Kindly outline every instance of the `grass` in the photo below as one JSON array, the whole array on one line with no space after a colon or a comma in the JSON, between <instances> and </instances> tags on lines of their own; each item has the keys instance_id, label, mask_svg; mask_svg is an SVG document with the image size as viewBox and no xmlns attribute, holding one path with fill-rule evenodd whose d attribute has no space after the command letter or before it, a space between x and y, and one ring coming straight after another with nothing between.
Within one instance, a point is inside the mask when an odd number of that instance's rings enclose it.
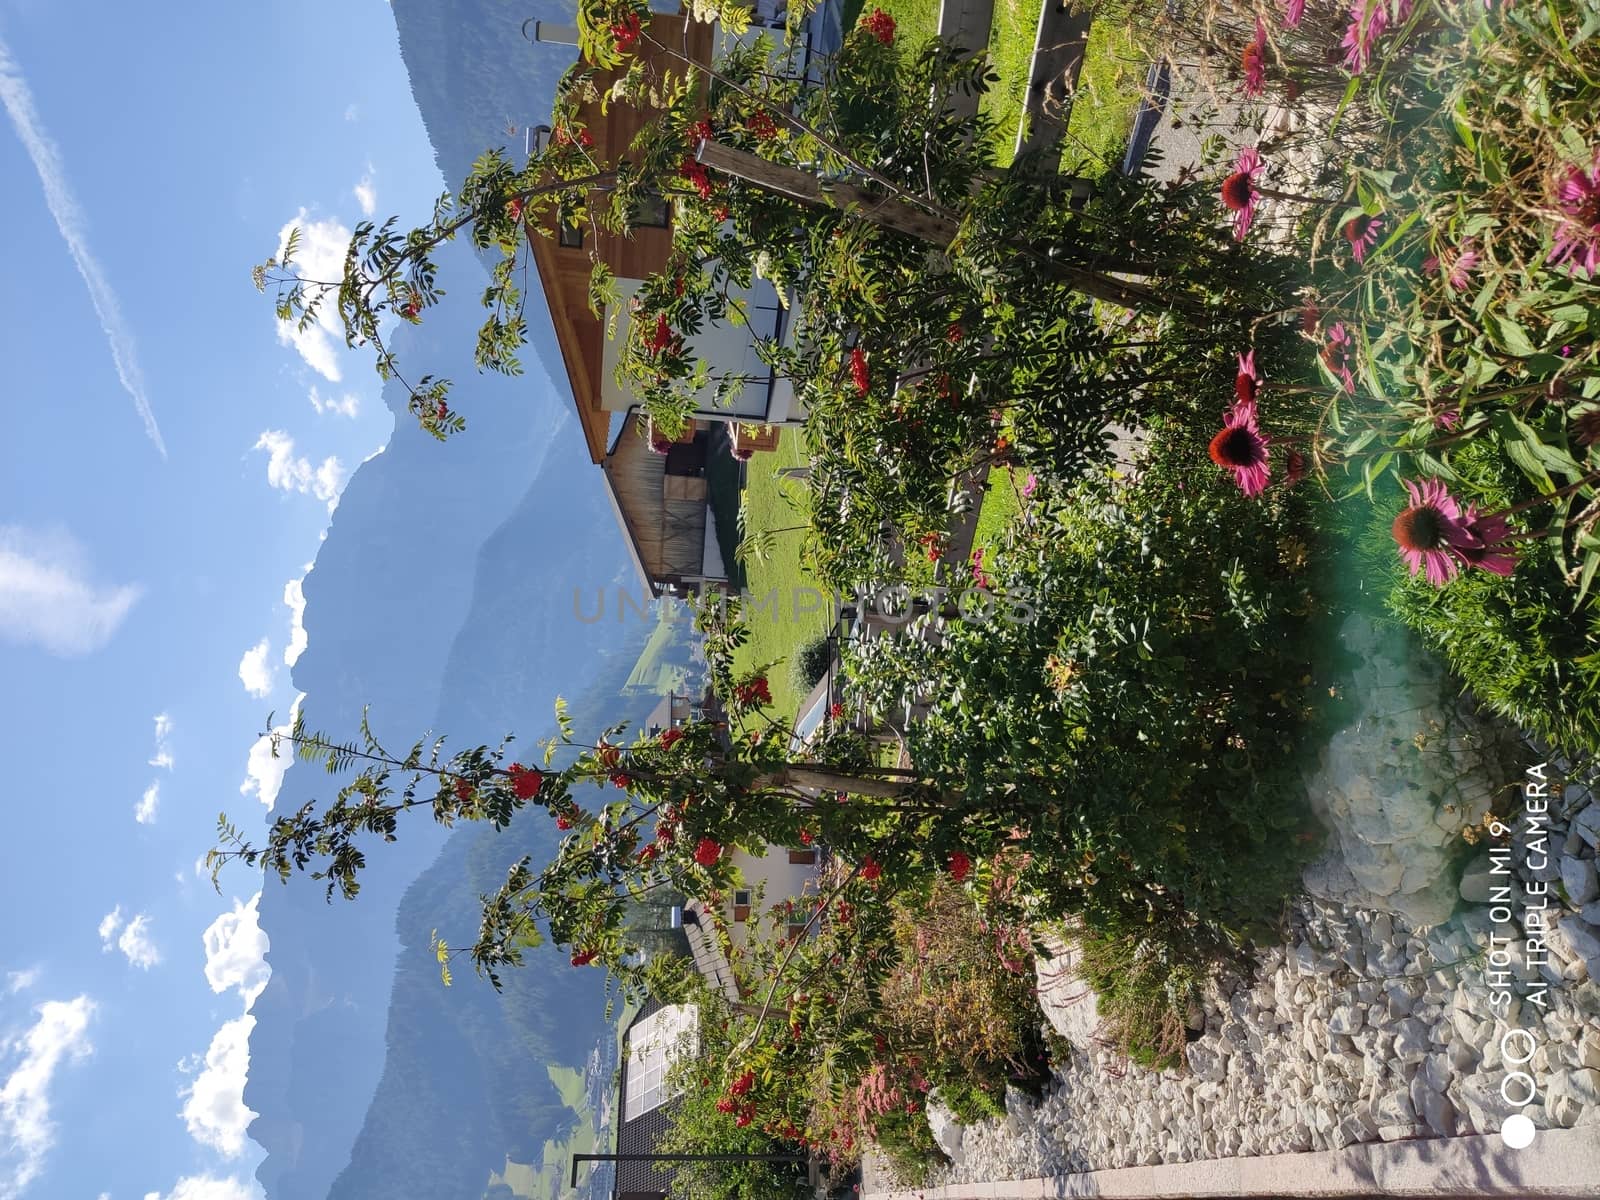
<instances>
[{"instance_id":1,"label":"grass","mask_svg":"<svg viewBox=\"0 0 1600 1200\"><path fill-rule=\"evenodd\" d=\"M747 610L750 638L735 656L736 671L743 673L776 662L767 673L775 714L791 720L803 696L795 691L790 680L789 659L804 642L828 629L829 616L826 603L815 612L797 613L794 593L807 589L822 590L799 560L804 531L793 527L803 524L803 517L787 501L776 473L781 467L805 465L804 441L797 431L785 429L774 452L757 453L747 464L744 503L748 532L781 530L765 562L751 556L744 565L748 591L758 601L775 590L779 599L770 612ZM787 487L797 493L805 486L801 480L788 481Z\"/></svg>"},{"instance_id":2,"label":"grass","mask_svg":"<svg viewBox=\"0 0 1600 1200\"><path fill-rule=\"evenodd\" d=\"M671 609L663 608L662 615L636 662L625 685L625 690L643 690L659 695L666 695L681 688L689 673L687 667L662 660L674 650L681 628L673 621L666 618ZM680 612L679 619L686 620Z\"/></svg>"},{"instance_id":3,"label":"grass","mask_svg":"<svg viewBox=\"0 0 1600 1200\"><path fill-rule=\"evenodd\" d=\"M1141 98L1152 52L1141 35L1143 6L1136 2L1106 4L1092 24L1062 150L1063 163L1082 162L1079 173L1092 178L1117 169L1126 150L1133 119Z\"/></svg>"},{"instance_id":4,"label":"grass","mask_svg":"<svg viewBox=\"0 0 1600 1200\"><path fill-rule=\"evenodd\" d=\"M996 0L989 38L989 47L992 64L1000 80L982 99L979 109L995 121L996 160L999 166L1009 165L1013 159L1016 136L1021 119L1039 18L1039 0Z\"/></svg>"}]
</instances>

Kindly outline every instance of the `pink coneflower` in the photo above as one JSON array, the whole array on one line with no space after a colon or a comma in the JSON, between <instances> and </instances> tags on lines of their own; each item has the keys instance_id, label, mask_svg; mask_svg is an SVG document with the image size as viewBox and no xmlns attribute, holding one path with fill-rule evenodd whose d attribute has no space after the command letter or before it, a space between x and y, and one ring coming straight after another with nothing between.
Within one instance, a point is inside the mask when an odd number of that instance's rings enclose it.
<instances>
[{"instance_id":1,"label":"pink coneflower","mask_svg":"<svg viewBox=\"0 0 1600 1200\"><path fill-rule=\"evenodd\" d=\"M1258 495L1267 487L1270 471L1268 453L1270 439L1259 428L1256 404L1241 401L1232 406L1225 419L1224 428L1215 435L1209 445L1209 456L1216 465L1232 472L1236 483L1248 498Z\"/></svg>"},{"instance_id":2,"label":"pink coneflower","mask_svg":"<svg viewBox=\"0 0 1600 1200\"><path fill-rule=\"evenodd\" d=\"M1237 356L1239 365L1235 383L1236 401L1241 404L1255 404L1260 380L1254 362L1254 351L1250 351Z\"/></svg>"},{"instance_id":3,"label":"pink coneflower","mask_svg":"<svg viewBox=\"0 0 1600 1200\"><path fill-rule=\"evenodd\" d=\"M1243 73L1242 92L1248 98L1260 97L1265 88L1266 58L1267 44L1265 27L1258 15L1253 42L1246 45L1242 55L1241 64Z\"/></svg>"},{"instance_id":4,"label":"pink coneflower","mask_svg":"<svg viewBox=\"0 0 1600 1200\"><path fill-rule=\"evenodd\" d=\"M1354 74L1360 74L1371 61L1372 52L1377 40L1387 29L1389 19L1385 0L1353 0L1350 12L1350 22L1341 44L1346 51L1344 64Z\"/></svg>"},{"instance_id":5,"label":"pink coneflower","mask_svg":"<svg viewBox=\"0 0 1600 1200\"><path fill-rule=\"evenodd\" d=\"M1038 486L1038 480L1035 474L1031 473L1027 475L1023 488L1021 490L1022 497L1031 498L1035 492Z\"/></svg>"},{"instance_id":6,"label":"pink coneflower","mask_svg":"<svg viewBox=\"0 0 1600 1200\"><path fill-rule=\"evenodd\" d=\"M1376 242L1378 233L1382 227L1381 218L1361 214L1344 223L1341 229L1341 233L1349 244L1354 260L1357 264L1363 263L1367 252Z\"/></svg>"},{"instance_id":7,"label":"pink coneflower","mask_svg":"<svg viewBox=\"0 0 1600 1200\"><path fill-rule=\"evenodd\" d=\"M1290 28L1297 28L1303 19L1306 4L1306 0L1287 0L1283 17L1285 25Z\"/></svg>"},{"instance_id":8,"label":"pink coneflower","mask_svg":"<svg viewBox=\"0 0 1600 1200\"><path fill-rule=\"evenodd\" d=\"M1342 322L1338 322L1329 328L1326 343L1321 353L1322 361L1334 375L1340 379L1346 391L1354 393L1354 382L1351 364L1354 351L1354 343L1351 334Z\"/></svg>"},{"instance_id":9,"label":"pink coneflower","mask_svg":"<svg viewBox=\"0 0 1600 1200\"><path fill-rule=\"evenodd\" d=\"M1240 151L1235 166L1235 171L1222 182L1220 193L1223 204L1235 214L1235 235L1237 240L1243 241L1252 223L1260 197L1255 180L1265 165L1256 147L1246 147Z\"/></svg>"},{"instance_id":10,"label":"pink coneflower","mask_svg":"<svg viewBox=\"0 0 1600 1200\"><path fill-rule=\"evenodd\" d=\"M1459 427L1461 418L1459 410L1455 409L1445 409L1436 414L1433 419L1435 428L1449 433Z\"/></svg>"},{"instance_id":11,"label":"pink coneflower","mask_svg":"<svg viewBox=\"0 0 1600 1200\"><path fill-rule=\"evenodd\" d=\"M1392 526L1392 534L1412 576L1425 570L1428 583L1441 587L1455 576L1459 562L1452 552L1454 544L1475 541L1465 528L1460 507L1441 480L1432 478L1421 482L1403 481L1412 502L1396 518Z\"/></svg>"},{"instance_id":12,"label":"pink coneflower","mask_svg":"<svg viewBox=\"0 0 1600 1200\"><path fill-rule=\"evenodd\" d=\"M1286 457L1286 465L1285 486L1293 486L1305 477L1307 466L1305 458L1300 451L1290 450Z\"/></svg>"},{"instance_id":13,"label":"pink coneflower","mask_svg":"<svg viewBox=\"0 0 1600 1200\"><path fill-rule=\"evenodd\" d=\"M1472 246L1472 241L1468 239L1453 253L1446 251L1426 257L1422 264L1424 272L1430 275L1442 274L1448 287L1453 291L1463 291L1470 281L1471 273L1482 258Z\"/></svg>"},{"instance_id":14,"label":"pink coneflower","mask_svg":"<svg viewBox=\"0 0 1600 1200\"><path fill-rule=\"evenodd\" d=\"M1587 171L1577 167L1568 168L1567 176L1557 187L1557 202L1562 214L1562 219L1556 230L1549 262L1552 266L1565 262L1570 274L1584 273L1592 278L1600 269L1600 148L1596 148L1593 166Z\"/></svg>"},{"instance_id":15,"label":"pink coneflower","mask_svg":"<svg viewBox=\"0 0 1600 1200\"><path fill-rule=\"evenodd\" d=\"M1453 544L1452 549L1466 564L1504 577L1511 574L1517 562L1515 549L1508 542L1511 531L1503 513L1479 514L1475 505L1469 504L1462 519L1463 527L1474 544Z\"/></svg>"},{"instance_id":16,"label":"pink coneflower","mask_svg":"<svg viewBox=\"0 0 1600 1200\"><path fill-rule=\"evenodd\" d=\"M1300 326L1302 334L1308 337L1314 336L1320 324L1321 318L1320 306L1312 299L1306 302L1300 313Z\"/></svg>"}]
</instances>

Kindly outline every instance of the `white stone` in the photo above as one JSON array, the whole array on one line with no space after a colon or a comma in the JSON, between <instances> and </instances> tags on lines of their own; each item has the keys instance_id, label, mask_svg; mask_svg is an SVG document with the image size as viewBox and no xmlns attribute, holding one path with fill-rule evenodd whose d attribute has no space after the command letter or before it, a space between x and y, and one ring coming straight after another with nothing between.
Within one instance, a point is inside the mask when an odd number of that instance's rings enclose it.
<instances>
[{"instance_id":1,"label":"white stone","mask_svg":"<svg viewBox=\"0 0 1600 1200\"><path fill-rule=\"evenodd\" d=\"M1600 805L1590 803L1575 815L1570 825L1590 847L1600 848Z\"/></svg>"},{"instance_id":2,"label":"white stone","mask_svg":"<svg viewBox=\"0 0 1600 1200\"><path fill-rule=\"evenodd\" d=\"M926 1116L934 1140L955 1165L960 1166L965 1162L966 1154L964 1143L966 1130L955 1118L953 1114L936 1099L936 1093L930 1093L926 1109Z\"/></svg>"},{"instance_id":3,"label":"white stone","mask_svg":"<svg viewBox=\"0 0 1600 1200\"><path fill-rule=\"evenodd\" d=\"M1421 1021L1414 1018L1406 1018L1394 1023L1393 1030L1395 1040L1393 1052L1395 1057L1403 1062L1416 1063L1426 1057L1430 1049L1430 1040L1427 1026Z\"/></svg>"}]
</instances>

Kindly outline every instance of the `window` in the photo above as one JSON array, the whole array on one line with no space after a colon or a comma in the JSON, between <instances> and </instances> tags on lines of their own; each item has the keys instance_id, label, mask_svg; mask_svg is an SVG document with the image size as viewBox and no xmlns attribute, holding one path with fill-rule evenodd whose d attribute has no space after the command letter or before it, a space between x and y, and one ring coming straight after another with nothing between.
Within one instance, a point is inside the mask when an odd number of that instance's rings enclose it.
<instances>
[{"instance_id":1,"label":"window","mask_svg":"<svg viewBox=\"0 0 1600 1200\"><path fill-rule=\"evenodd\" d=\"M808 926L802 923L792 922L787 925L787 935L791 940L798 941L804 937Z\"/></svg>"},{"instance_id":2,"label":"window","mask_svg":"<svg viewBox=\"0 0 1600 1200\"><path fill-rule=\"evenodd\" d=\"M795 865L814 865L816 861L816 853L814 849L789 849L788 854L788 863Z\"/></svg>"},{"instance_id":3,"label":"window","mask_svg":"<svg viewBox=\"0 0 1600 1200\"><path fill-rule=\"evenodd\" d=\"M558 241L560 246L568 248L581 248L584 243L584 230L579 226L570 222L563 222L559 227Z\"/></svg>"},{"instance_id":4,"label":"window","mask_svg":"<svg viewBox=\"0 0 1600 1200\"><path fill-rule=\"evenodd\" d=\"M670 227L671 210L668 201L660 193L652 191L643 195L635 205L631 214L632 224L637 227L658 228L666 228Z\"/></svg>"},{"instance_id":5,"label":"window","mask_svg":"<svg viewBox=\"0 0 1600 1200\"><path fill-rule=\"evenodd\" d=\"M633 1120L661 1105L672 1097L666 1083L666 1074L679 1054L695 1054L697 1008L691 1005L668 1006L635 1025L629 1039L624 1120Z\"/></svg>"},{"instance_id":6,"label":"window","mask_svg":"<svg viewBox=\"0 0 1600 1200\"><path fill-rule=\"evenodd\" d=\"M744 906L748 907L751 903L751 895L749 891L743 889L734 891L734 902L735 906Z\"/></svg>"}]
</instances>

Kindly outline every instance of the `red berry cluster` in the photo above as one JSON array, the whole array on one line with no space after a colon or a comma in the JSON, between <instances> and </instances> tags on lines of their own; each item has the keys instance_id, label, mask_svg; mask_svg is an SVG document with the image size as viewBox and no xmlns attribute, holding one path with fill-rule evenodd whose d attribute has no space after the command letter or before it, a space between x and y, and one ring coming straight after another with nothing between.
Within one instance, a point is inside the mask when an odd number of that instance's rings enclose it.
<instances>
[{"instance_id":1,"label":"red berry cluster","mask_svg":"<svg viewBox=\"0 0 1600 1200\"><path fill-rule=\"evenodd\" d=\"M702 200L709 200L713 193L713 186L710 181L706 168L692 157L686 157L680 167L680 174L689 181L695 188Z\"/></svg>"},{"instance_id":2,"label":"red berry cluster","mask_svg":"<svg viewBox=\"0 0 1600 1200\"><path fill-rule=\"evenodd\" d=\"M892 44L896 30L896 23L893 17L879 8L875 8L871 13L862 19L861 26L881 43L886 46Z\"/></svg>"},{"instance_id":3,"label":"red berry cluster","mask_svg":"<svg viewBox=\"0 0 1600 1200\"><path fill-rule=\"evenodd\" d=\"M750 133L760 140L769 140L777 136L778 130L777 124L766 110L762 109L753 113L746 121L746 125Z\"/></svg>"},{"instance_id":4,"label":"red berry cluster","mask_svg":"<svg viewBox=\"0 0 1600 1200\"><path fill-rule=\"evenodd\" d=\"M868 391L870 386L868 364L864 354L859 347L851 349L849 361L849 370L852 383L858 394L865 395Z\"/></svg>"},{"instance_id":5,"label":"red berry cluster","mask_svg":"<svg viewBox=\"0 0 1600 1200\"><path fill-rule=\"evenodd\" d=\"M744 707L753 707L757 705L771 705L772 698L768 681L765 676L756 676L735 686L735 698L737 703Z\"/></svg>"},{"instance_id":6,"label":"red berry cluster","mask_svg":"<svg viewBox=\"0 0 1600 1200\"><path fill-rule=\"evenodd\" d=\"M641 20L637 14L630 13L610 27L617 51L621 52L631 49L637 42L642 32Z\"/></svg>"},{"instance_id":7,"label":"red berry cluster","mask_svg":"<svg viewBox=\"0 0 1600 1200\"><path fill-rule=\"evenodd\" d=\"M519 799L528 800L534 798L540 791L543 780L543 773L536 768L528 768L519 763L513 763L508 772L514 793Z\"/></svg>"}]
</instances>

